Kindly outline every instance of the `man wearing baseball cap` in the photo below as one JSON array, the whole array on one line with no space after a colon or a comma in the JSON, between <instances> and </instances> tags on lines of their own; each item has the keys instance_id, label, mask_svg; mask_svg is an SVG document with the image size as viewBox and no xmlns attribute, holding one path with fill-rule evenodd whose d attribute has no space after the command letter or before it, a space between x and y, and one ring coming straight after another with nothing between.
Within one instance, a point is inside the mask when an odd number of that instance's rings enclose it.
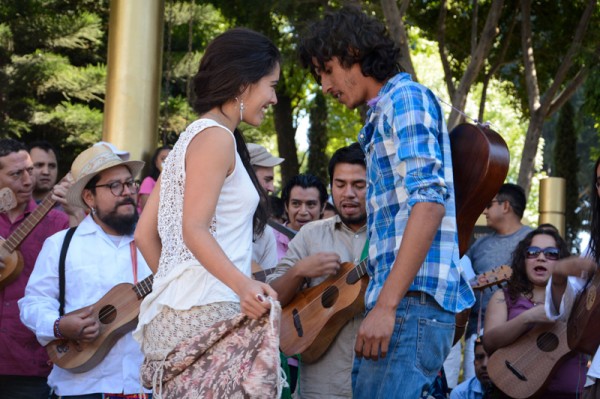
<instances>
[{"instance_id":1,"label":"man wearing baseball cap","mask_svg":"<svg viewBox=\"0 0 600 399\"><path fill-rule=\"evenodd\" d=\"M274 167L282 163L285 159L274 156L267 151L265 147L252 143L247 144L251 159L250 162L255 172L261 187L269 194L274 193ZM266 270L273 269L277 264L277 252L275 236L272 228L267 225L261 236L255 238L253 244L253 263L259 264L261 268ZM255 272L256 267L252 269Z\"/></svg>"},{"instance_id":2,"label":"man wearing baseball cap","mask_svg":"<svg viewBox=\"0 0 600 399\"><path fill-rule=\"evenodd\" d=\"M96 303L115 286L122 283L138 284L152 273L133 241L133 234L138 217L136 204L138 185L134 179L145 163L139 161L125 161L105 146L92 146L80 154L73 163L71 170L74 181L66 195L67 203L91 211L74 231L70 243L65 244L66 230L60 232L47 239L38 257L25 291L25 297L19 301L21 321L34 332L40 344L45 345L57 339L64 339L90 347L92 342L103 342L108 328L100 328L101 308ZM54 393L54 397L69 398L88 394L90 398L114 397L123 398L132 397L140 391L139 370L144 357L129 330L111 346L103 359L86 371L77 373L55 364L47 380ZM68 245L63 270L59 272L59 260L64 245ZM64 277L64 298L61 302L59 280ZM102 318L105 325L108 319Z\"/></svg>"},{"instance_id":3,"label":"man wearing baseball cap","mask_svg":"<svg viewBox=\"0 0 600 399\"><path fill-rule=\"evenodd\" d=\"M260 145L252 143L247 144L251 159L251 163L262 187L266 190L268 194L272 194L274 191L274 167L282 163L285 159L276 157L269 153L266 148Z\"/></svg>"}]
</instances>

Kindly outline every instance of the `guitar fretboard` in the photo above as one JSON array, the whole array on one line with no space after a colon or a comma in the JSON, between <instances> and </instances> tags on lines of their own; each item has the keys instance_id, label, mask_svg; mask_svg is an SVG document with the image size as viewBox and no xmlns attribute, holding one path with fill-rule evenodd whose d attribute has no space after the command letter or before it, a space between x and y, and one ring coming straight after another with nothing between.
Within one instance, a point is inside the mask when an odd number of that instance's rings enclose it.
<instances>
[{"instance_id":1,"label":"guitar fretboard","mask_svg":"<svg viewBox=\"0 0 600 399\"><path fill-rule=\"evenodd\" d=\"M346 278L346 282L350 285L354 284L355 283L359 280L365 275L367 274L367 258L362 261L349 272Z\"/></svg>"},{"instance_id":2,"label":"guitar fretboard","mask_svg":"<svg viewBox=\"0 0 600 399\"><path fill-rule=\"evenodd\" d=\"M3 248L9 253L12 253L23 241L37 225L40 221L52 208L56 202L52 198L50 193L43 200L35 209L19 226L6 240L3 244Z\"/></svg>"},{"instance_id":3,"label":"guitar fretboard","mask_svg":"<svg viewBox=\"0 0 600 399\"><path fill-rule=\"evenodd\" d=\"M138 299L142 299L149 294L152 290L153 282L153 278L154 276L152 274L132 287L138 298Z\"/></svg>"}]
</instances>

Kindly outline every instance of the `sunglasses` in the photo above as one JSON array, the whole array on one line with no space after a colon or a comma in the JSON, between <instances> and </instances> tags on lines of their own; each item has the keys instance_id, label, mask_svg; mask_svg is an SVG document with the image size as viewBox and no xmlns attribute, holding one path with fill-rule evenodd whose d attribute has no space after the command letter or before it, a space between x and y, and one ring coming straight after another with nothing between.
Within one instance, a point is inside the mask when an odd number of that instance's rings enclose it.
<instances>
[{"instance_id":1,"label":"sunglasses","mask_svg":"<svg viewBox=\"0 0 600 399\"><path fill-rule=\"evenodd\" d=\"M526 249L526 257L529 259L536 259L542 252L547 260L558 260L560 255L560 250L555 247L540 248L536 246L532 246Z\"/></svg>"}]
</instances>

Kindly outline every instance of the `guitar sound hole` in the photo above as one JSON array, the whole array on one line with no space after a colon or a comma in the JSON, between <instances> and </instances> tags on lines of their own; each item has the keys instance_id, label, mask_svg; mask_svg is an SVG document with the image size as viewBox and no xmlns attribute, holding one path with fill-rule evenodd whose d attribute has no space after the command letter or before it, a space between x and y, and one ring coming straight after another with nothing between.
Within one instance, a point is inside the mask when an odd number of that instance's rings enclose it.
<instances>
[{"instance_id":1,"label":"guitar sound hole","mask_svg":"<svg viewBox=\"0 0 600 399\"><path fill-rule=\"evenodd\" d=\"M115 307L111 305L107 305L102 308L99 313L99 321L104 324L109 324L115 321L117 315L117 311Z\"/></svg>"},{"instance_id":2,"label":"guitar sound hole","mask_svg":"<svg viewBox=\"0 0 600 399\"><path fill-rule=\"evenodd\" d=\"M546 352L551 352L555 350L559 345L559 341L558 337L554 334L550 332L547 332L540 335L537 339L537 345L541 351Z\"/></svg>"},{"instance_id":3,"label":"guitar sound hole","mask_svg":"<svg viewBox=\"0 0 600 399\"><path fill-rule=\"evenodd\" d=\"M333 306L337 300L339 296L339 292L338 288L334 286L329 286L323 293L321 297L322 306L325 308L329 308Z\"/></svg>"}]
</instances>

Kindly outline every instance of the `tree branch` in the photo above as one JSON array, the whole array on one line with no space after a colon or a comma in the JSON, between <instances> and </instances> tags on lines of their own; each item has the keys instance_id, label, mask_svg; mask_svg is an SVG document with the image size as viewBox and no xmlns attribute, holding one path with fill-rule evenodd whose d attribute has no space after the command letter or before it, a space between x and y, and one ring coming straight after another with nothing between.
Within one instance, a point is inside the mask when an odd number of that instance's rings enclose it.
<instances>
[{"instance_id":1,"label":"tree branch","mask_svg":"<svg viewBox=\"0 0 600 399\"><path fill-rule=\"evenodd\" d=\"M440 6L440 13L438 17L438 22L437 24L438 28L437 33L438 47L443 68L444 73L444 77L448 90L449 95L451 99L454 97L455 89L454 83L452 79L452 73L449 62L448 58L448 54L446 50L445 39L445 34L447 10L447 4L446 0L442 0Z\"/></svg>"},{"instance_id":2,"label":"tree branch","mask_svg":"<svg viewBox=\"0 0 600 399\"><path fill-rule=\"evenodd\" d=\"M531 115L539 108L540 95L539 92L539 85L537 81L537 74L535 66L535 62L532 43L531 20L531 0L520 0L522 13L521 24L521 41L523 56L525 75L526 87L528 95L528 103Z\"/></svg>"},{"instance_id":3,"label":"tree branch","mask_svg":"<svg viewBox=\"0 0 600 399\"><path fill-rule=\"evenodd\" d=\"M558 90L563 84L568 72L572 65L574 57L578 54L582 44L584 36L597 2L596 0L589 0L586 8L583 13L579 22L572 42L555 76L552 84L543 96L541 100L541 107L544 109L548 109L554 101L553 98Z\"/></svg>"},{"instance_id":4,"label":"tree branch","mask_svg":"<svg viewBox=\"0 0 600 399\"><path fill-rule=\"evenodd\" d=\"M482 69L485 61L491 49L498 31L498 22L500 18L504 1L502 0L493 0L487 16L485 24L477 45L473 52L469 63L452 98L452 103L455 108L464 109L470 88ZM447 126L451 129L459 123L461 116L458 112L452 110Z\"/></svg>"}]
</instances>

